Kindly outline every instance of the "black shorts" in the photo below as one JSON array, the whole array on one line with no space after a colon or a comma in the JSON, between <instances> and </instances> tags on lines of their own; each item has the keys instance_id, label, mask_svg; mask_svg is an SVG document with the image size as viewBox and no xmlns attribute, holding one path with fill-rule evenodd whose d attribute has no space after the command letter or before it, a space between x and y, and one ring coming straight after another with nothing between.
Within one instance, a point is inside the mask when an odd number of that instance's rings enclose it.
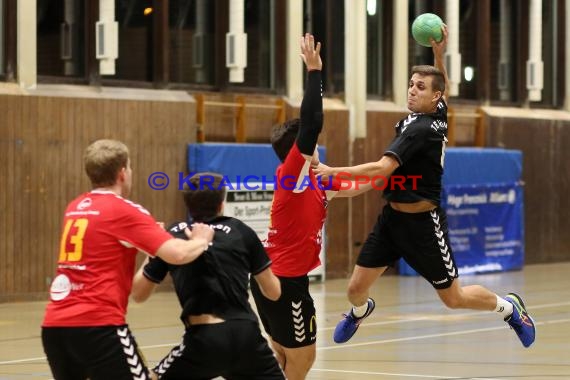
<instances>
[{"instance_id":1,"label":"black shorts","mask_svg":"<svg viewBox=\"0 0 570 380\"><path fill-rule=\"evenodd\" d=\"M122 326L86 327L42 327L42 343L54 378L58 380L75 380L80 379L101 380L116 379L120 380L145 379L150 379L148 370L143 357L140 353L136 342L127 325Z\"/></svg>"},{"instance_id":2,"label":"black shorts","mask_svg":"<svg viewBox=\"0 0 570 380\"><path fill-rule=\"evenodd\" d=\"M230 380L256 380L268 379L283 380L285 378L274 355L267 342L262 336L258 323L250 320L229 320L222 323L212 324L194 325L187 328L181 344L173 349L153 370L158 374L160 379L211 379L220 376Z\"/></svg>"},{"instance_id":3,"label":"black shorts","mask_svg":"<svg viewBox=\"0 0 570 380\"><path fill-rule=\"evenodd\" d=\"M427 280L437 289L445 289L451 286L454 279L458 277L458 272L448 238L448 227L445 211L439 207L432 211L420 213L405 213L397 211L386 205L363 246L357 260L357 265L369 268L374 268L393 265L401 257L417 272Z\"/></svg>"},{"instance_id":4,"label":"black shorts","mask_svg":"<svg viewBox=\"0 0 570 380\"><path fill-rule=\"evenodd\" d=\"M293 278L279 277L281 284L282 295L277 301L272 301L263 296L256 281L251 280L251 289L260 318L268 335L276 342L285 347L290 348L297 348L311 345L316 343L317 326L314 302L309 292L309 280L307 276Z\"/></svg>"}]
</instances>

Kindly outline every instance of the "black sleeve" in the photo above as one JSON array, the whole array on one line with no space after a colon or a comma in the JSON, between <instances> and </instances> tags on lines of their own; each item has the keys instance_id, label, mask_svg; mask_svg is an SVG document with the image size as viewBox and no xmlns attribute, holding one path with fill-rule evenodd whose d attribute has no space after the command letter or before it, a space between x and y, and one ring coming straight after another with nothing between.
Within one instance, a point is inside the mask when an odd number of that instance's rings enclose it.
<instances>
[{"instance_id":1,"label":"black sleeve","mask_svg":"<svg viewBox=\"0 0 570 380\"><path fill-rule=\"evenodd\" d=\"M296 139L297 145L302 154L312 155L315 149L319 135L322 129L323 123L323 109L322 94L321 71L316 70L308 72L307 87L302 102L300 112L301 125Z\"/></svg>"},{"instance_id":2,"label":"black sleeve","mask_svg":"<svg viewBox=\"0 0 570 380\"><path fill-rule=\"evenodd\" d=\"M150 259L143 269L143 275L150 281L158 284L162 282L168 273L169 268L167 263L158 257L150 258Z\"/></svg>"},{"instance_id":3,"label":"black sleeve","mask_svg":"<svg viewBox=\"0 0 570 380\"><path fill-rule=\"evenodd\" d=\"M169 269L169 264L164 261L158 257L155 257L150 259L148 264L143 268L143 275L149 280L157 284L163 281L168 273ZM184 239L188 240L183 230L189 225L185 222L177 222L170 225L167 230L170 234L176 238Z\"/></svg>"},{"instance_id":4,"label":"black sleeve","mask_svg":"<svg viewBox=\"0 0 570 380\"><path fill-rule=\"evenodd\" d=\"M237 227L242 236L244 244L249 254L248 258L250 267L250 273L254 275L258 274L270 266L271 262L263 246L256 233L248 226L242 222L238 222Z\"/></svg>"}]
</instances>

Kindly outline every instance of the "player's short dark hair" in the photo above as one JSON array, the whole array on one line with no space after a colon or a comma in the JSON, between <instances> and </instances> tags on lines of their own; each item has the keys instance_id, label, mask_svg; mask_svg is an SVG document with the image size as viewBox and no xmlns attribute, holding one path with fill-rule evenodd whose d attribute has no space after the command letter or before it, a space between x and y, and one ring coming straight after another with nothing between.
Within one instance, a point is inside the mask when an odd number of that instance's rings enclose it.
<instances>
[{"instance_id":1,"label":"player's short dark hair","mask_svg":"<svg viewBox=\"0 0 570 380\"><path fill-rule=\"evenodd\" d=\"M411 71L411 75L416 74L416 73L423 76L432 76L432 91L440 91L443 95L445 92L445 78L443 74L440 70L433 66L429 65L418 65L412 67Z\"/></svg>"},{"instance_id":2,"label":"player's short dark hair","mask_svg":"<svg viewBox=\"0 0 570 380\"><path fill-rule=\"evenodd\" d=\"M116 140L101 139L94 142L88 146L84 154L84 165L86 173L90 180L93 187L102 187L111 186L116 183L118 173L124 168L128 167L129 151L127 146L121 142Z\"/></svg>"},{"instance_id":3,"label":"player's short dark hair","mask_svg":"<svg viewBox=\"0 0 570 380\"><path fill-rule=\"evenodd\" d=\"M184 202L189 213L193 220L197 222L202 222L217 216L220 210L221 205L225 199L226 193L226 186L221 182L225 179L221 174L209 172L195 173L189 180L183 191Z\"/></svg>"},{"instance_id":4,"label":"player's short dark hair","mask_svg":"<svg viewBox=\"0 0 570 380\"><path fill-rule=\"evenodd\" d=\"M300 127L301 121L298 117L287 121L280 125L277 125L273 128L270 140L274 150L281 162L285 162L284 161L293 145L297 136Z\"/></svg>"}]
</instances>

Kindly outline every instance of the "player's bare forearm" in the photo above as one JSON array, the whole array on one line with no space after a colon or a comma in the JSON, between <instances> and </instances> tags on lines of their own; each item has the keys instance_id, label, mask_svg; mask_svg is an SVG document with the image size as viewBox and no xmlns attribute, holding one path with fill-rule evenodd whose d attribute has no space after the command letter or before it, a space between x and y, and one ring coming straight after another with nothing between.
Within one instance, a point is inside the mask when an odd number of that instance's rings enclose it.
<instances>
[{"instance_id":1,"label":"player's bare forearm","mask_svg":"<svg viewBox=\"0 0 570 380\"><path fill-rule=\"evenodd\" d=\"M354 197L362 194L372 189L373 189L373 185L371 181L368 181L364 183L359 182L355 181L350 181L348 189L341 189L336 195L336 197ZM345 187L344 183L342 186Z\"/></svg>"},{"instance_id":2,"label":"player's bare forearm","mask_svg":"<svg viewBox=\"0 0 570 380\"><path fill-rule=\"evenodd\" d=\"M366 177L370 179L374 177L381 176L386 177L390 176L399 165L397 160L390 156L383 156L379 161L366 163L349 167L331 167L321 164L314 170L317 175L326 177L331 176L344 180L356 180L356 177Z\"/></svg>"},{"instance_id":3,"label":"player's bare forearm","mask_svg":"<svg viewBox=\"0 0 570 380\"><path fill-rule=\"evenodd\" d=\"M149 258L147 257L138 270L133 279L133 283L131 293L131 297L133 301L138 303L146 301L150 296L153 292L156 287L156 284L152 282L145 277L143 273L145 265L149 262Z\"/></svg>"}]
</instances>

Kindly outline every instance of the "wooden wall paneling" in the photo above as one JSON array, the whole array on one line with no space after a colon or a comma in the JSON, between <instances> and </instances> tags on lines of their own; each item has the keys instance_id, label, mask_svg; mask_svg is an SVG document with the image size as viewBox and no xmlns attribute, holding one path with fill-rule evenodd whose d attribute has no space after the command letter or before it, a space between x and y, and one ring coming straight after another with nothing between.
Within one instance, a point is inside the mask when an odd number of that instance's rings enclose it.
<instances>
[{"instance_id":1,"label":"wooden wall paneling","mask_svg":"<svg viewBox=\"0 0 570 380\"><path fill-rule=\"evenodd\" d=\"M105 99L38 96L0 96L0 109L5 117L0 122L2 148L0 171L6 185L1 195L0 258L3 264L0 268L0 301L36 298L46 299L48 284L55 272L63 212L67 203L91 187L83 169L83 153L88 144L99 138L115 138L126 142L143 166L173 169L173 173L184 170L186 161L186 144L194 138L195 126L192 119L195 111L191 102L132 101L121 99ZM135 200L145 205L150 201L151 206L170 220L183 217L181 196L173 185L173 191L159 194L149 189L144 174L139 173L140 185Z\"/></svg>"},{"instance_id":2,"label":"wooden wall paneling","mask_svg":"<svg viewBox=\"0 0 570 380\"><path fill-rule=\"evenodd\" d=\"M8 244L7 240L8 220L7 214L8 210L8 201L11 199L9 195L11 192L11 184L10 177L6 170L9 165L10 155L10 146L12 142L10 138L9 121L4 120L0 122L0 180L4 187L0 194L0 261L4 262L8 253L7 248ZM0 112L6 119L10 116L7 110L7 96L0 96ZM0 268L0 294L3 294L7 286L7 281L6 276L1 276L4 274Z\"/></svg>"},{"instance_id":3,"label":"wooden wall paneling","mask_svg":"<svg viewBox=\"0 0 570 380\"><path fill-rule=\"evenodd\" d=\"M131 115L131 110L126 106L121 107L118 99L102 99L103 113L106 116L100 121L104 128L96 130L103 132L94 139L99 139L103 138L108 139L124 140L124 137L120 135L119 125L129 122L129 117L135 117L135 115Z\"/></svg>"},{"instance_id":4,"label":"wooden wall paneling","mask_svg":"<svg viewBox=\"0 0 570 380\"><path fill-rule=\"evenodd\" d=\"M350 255L348 258L347 267L347 274L351 273L353 267L367 235L367 225L365 222L369 210L366 193L350 199L350 204L352 220L351 226L351 242L352 246L350 250ZM356 138L353 144L353 157L351 165L356 165L367 162L366 157L366 138Z\"/></svg>"},{"instance_id":5,"label":"wooden wall paneling","mask_svg":"<svg viewBox=\"0 0 570 380\"><path fill-rule=\"evenodd\" d=\"M139 167L137 171L139 178L140 202L144 201L145 207L149 207L152 214L156 216L160 208L165 208L165 203L163 199L166 194L164 190L155 190L149 187L147 179L152 172L159 171L164 172L172 177L162 144L161 145L162 136L169 132L166 121L161 121L162 111L159 107L155 107L155 102L146 102L141 104L137 112L141 117L138 127L137 141L138 165ZM172 182L170 186L176 186ZM176 178L171 178L174 182Z\"/></svg>"},{"instance_id":6,"label":"wooden wall paneling","mask_svg":"<svg viewBox=\"0 0 570 380\"><path fill-rule=\"evenodd\" d=\"M32 218L32 213L37 207L36 197L34 193L37 174L35 170L37 166L34 161L36 150L35 136L37 124L37 107L38 99L27 97L23 103L21 108L22 116L22 123L20 131L23 142L21 150L16 164L18 173L16 177L17 194L16 225L15 237L16 241L16 248L14 252L15 276L16 292L30 292L30 285L32 268L30 235L35 229L36 225Z\"/></svg>"},{"instance_id":7,"label":"wooden wall paneling","mask_svg":"<svg viewBox=\"0 0 570 380\"><path fill-rule=\"evenodd\" d=\"M37 97L37 106L31 111L39 116L36 122L28 124L30 139L30 144L32 148L30 152L31 168L31 180L30 199L31 203L26 206L29 212L27 217L28 231L26 238L29 247L23 254L27 256L29 264L28 272L30 276L27 292L32 293L41 291L42 287L40 283L44 273L43 261L45 256L50 254L55 255L52 249L51 242L53 238L50 233L51 224L48 220L52 205L46 202L47 193L52 186L56 186L55 178L48 179L50 166L49 157L49 150L54 141L51 136L53 126L61 124L60 108L56 107L49 97Z\"/></svg>"},{"instance_id":8,"label":"wooden wall paneling","mask_svg":"<svg viewBox=\"0 0 570 380\"><path fill-rule=\"evenodd\" d=\"M359 163L376 161L380 159L394 137L395 133L394 127L398 121L407 115L407 112L379 111L369 111L367 114L367 134L364 147L364 158L362 162L355 162L355 164ZM365 210L360 214L362 222L360 226L363 230L353 232L354 236L358 236L365 240L372 229L385 203L382 197L382 192L378 190L372 190L363 195L365 204Z\"/></svg>"},{"instance_id":9,"label":"wooden wall paneling","mask_svg":"<svg viewBox=\"0 0 570 380\"><path fill-rule=\"evenodd\" d=\"M223 141L235 141L235 110L233 107L225 106L221 106L205 105L205 126L206 142ZM206 102L211 101L233 103L235 98L226 94L208 94L206 97Z\"/></svg>"},{"instance_id":10,"label":"wooden wall paneling","mask_svg":"<svg viewBox=\"0 0 570 380\"><path fill-rule=\"evenodd\" d=\"M328 214L326 224L326 270L327 276L331 278L340 277L346 277L351 245L348 232L349 228L348 223L349 219L349 200L346 198L338 198L331 201L328 206ZM319 145L325 146L327 150L327 163L332 166L344 166L348 165L348 143L349 139L348 124L348 111L344 109L340 110L330 110L325 107L324 112L325 128L319 140Z\"/></svg>"},{"instance_id":11,"label":"wooden wall paneling","mask_svg":"<svg viewBox=\"0 0 570 380\"><path fill-rule=\"evenodd\" d=\"M8 194L11 193L10 185L11 183L10 178L6 170L8 164L10 153L9 151L11 143L9 136L9 122L3 121L5 122L0 122L0 181L3 185L3 191L0 191L0 262L4 262L8 252L6 248L8 244L7 239L7 226L8 222L6 214L8 201L10 198ZM0 96L0 114L4 115L4 117L9 117L6 105L7 96ZM3 289L6 289L6 280L0 268L0 294L4 293Z\"/></svg>"},{"instance_id":12,"label":"wooden wall paneling","mask_svg":"<svg viewBox=\"0 0 570 380\"><path fill-rule=\"evenodd\" d=\"M523 154L524 208L525 216L525 264L564 261L568 260L568 249L570 245L569 227L570 207L567 195L570 190L570 172L567 163L570 159L569 153L565 148L570 141L570 122L565 120L506 118L508 117L488 117L488 145L511 149L520 149Z\"/></svg>"},{"instance_id":13,"label":"wooden wall paneling","mask_svg":"<svg viewBox=\"0 0 570 380\"><path fill-rule=\"evenodd\" d=\"M0 197L1 204L0 227L0 258L3 262L0 266L0 301L3 294L13 293L15 288L14 279L15 222L16 194L20 192L17 191L15 182L16 152L19 144L15 132L17 128L16 124L20 114L13 96L0 96L0 109L4 116L0 121L0 127L2 143L0 167L0 176L3 180L4 188Z\"/></svg>"},{"instance_id":14,"label":"wooden wall paneling","mask_svg":"<svg viewBox=\"0 0 570 380\"><path fill-rule=\"evenodd\" d=\"M173 104L169 104L169 107L165 109L165 112L176 115L176 118L170 118L168 128L177 139L173 141L164 141L162 150L168 155L164 159L167 171L171 177L171 184L168 190L168 194L170 194L170 202L169 207L162 212L171 211L162 217L172 221L185 218L186 213L181 193L178 188L179 182L178 173L187 173L187 147L189 143L195 142L196 134L196 127L194 120L195 104L189 102L182 108L175 109Z\"/></svg>"},{"instance_id":15,"label":"wooden wall paneling","mask_svg":"<svg viewBox=\"0 0 570 380\"><path fill-rule=\"evenodd\" d=\"M556 214L558 221L559 256L555 256L552 261L568 261L570 258L570 237L567 232L570 231L570 197L567 195L570 194L570 166L568 163L570 156L567 149L570 145L570 123L567 122L557 121L556 126L556 151L560 153L556 162L557 167L555 171L558 179L556 191L559 196L558 212Z\"/></svg>"},{"instance_id":16,"label":"wooden wall paneling","mask_svg":"<svg viewBox=\"0 0 570 380\"><path fill-rule=\"evenodd\" d=\"M103 118L104 111L101 107L101 101L97 99L90 99L81 98L77 99L73 99L68 104L69 108L66 109L72 122L65 130L66 135L65 140L66 152L60 154L68 159L68 165L65 170L66 186L62 194L60 216L62 219L65 206L78 195L90 189L90 183L84 170L83 155L88 145L95 140L97 131L101 131L104 127L103 123L97 118Z\"/></svg>"},{"instance_id":17,"label":"wooden wall paneling","mask_svg":"<svg viewBox=\"0 0 570 380\"><path fill-rule=\"evenodd\" d=\"M41 116L39 126L40 134L37 139L48 145L43 153L44 165L41 170L45 173L45 179L42 203L45 211L43 220L47 221L43 229L42 239L44 243L41 254L42 270L38 277L40 281L38 289L46 298L48 288L55 272L57 258L59 251L59 244L62 219L65 207L70 200L70 192L77 183L74 179L82 173L79 168L76 169L78 158L70 154L71 146L70 141L77 141L76 135L78 131L74 127L73 107L77 100L70 98L57 99L44 97L45 102L41 102L42 106L38 112Z\"/></svg>"}]
</instances>

